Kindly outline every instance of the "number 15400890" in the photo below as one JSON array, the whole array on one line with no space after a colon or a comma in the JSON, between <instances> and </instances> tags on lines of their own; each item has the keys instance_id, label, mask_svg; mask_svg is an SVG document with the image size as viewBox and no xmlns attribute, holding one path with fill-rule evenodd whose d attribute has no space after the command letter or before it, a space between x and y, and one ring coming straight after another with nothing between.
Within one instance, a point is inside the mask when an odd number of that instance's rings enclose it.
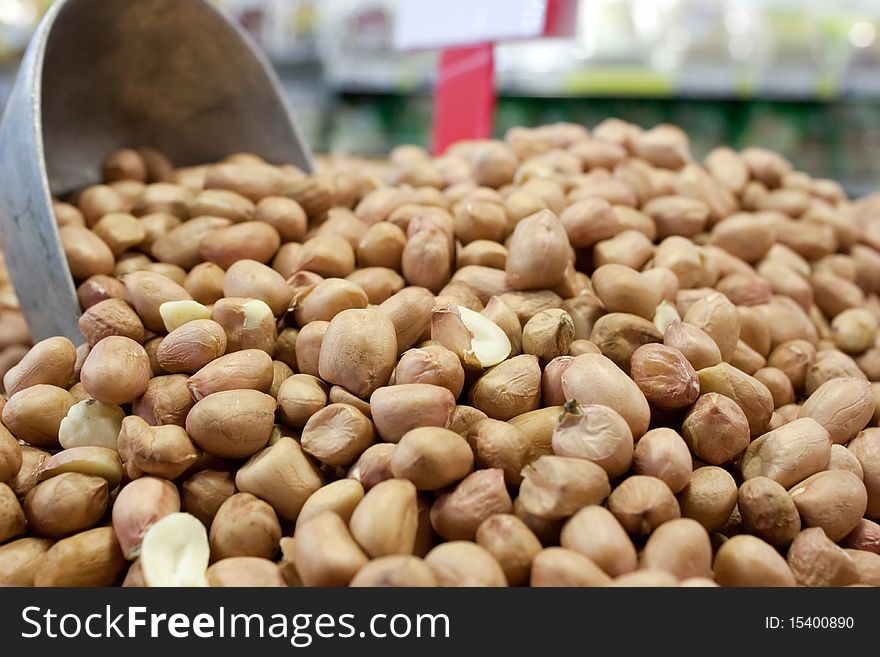
<instances>
[{"instance_id":1,"label":"number 15400890","mask_svg":"<svg viewBox=\"0 0 880 657\"><path fill-rule=\"evenodd\" d=\"M773 616L765 616L765 629L851 629L855 626L853 617L841 617L809 616L804 617L796 616L785 618Z\"/></svg>"}]
</instances>

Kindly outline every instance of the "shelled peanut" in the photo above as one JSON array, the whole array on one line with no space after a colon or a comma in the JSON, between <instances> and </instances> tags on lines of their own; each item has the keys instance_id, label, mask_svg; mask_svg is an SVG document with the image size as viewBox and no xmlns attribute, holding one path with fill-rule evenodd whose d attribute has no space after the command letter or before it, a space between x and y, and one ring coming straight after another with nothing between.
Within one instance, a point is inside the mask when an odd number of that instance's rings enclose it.
<instances>
[{"instance_id":1,"label":"shelled peanut","mask_svg":"<svg viewBox=\"0 0 880 657\"><path fill-rule=\"evenodd\" d=\"M417 147L397 147L384 162L325 157L314 175L238 153L214 165L177 168L151 149L117 151L105 161L103 182L55 204L60 233L82 303L82 345L58 337L40 343L6 374L0 466L0 582L45 585L565 586L876 585L880 550L880 344L880 196L850 202L838 184L799 172L783 157L762 148L713 150L701 165L692 159L684 131L664 124L648 130L610 119L590 130L570 123L510 130L503 140L459 143L435 159Z\"/></svg>"}]
</instances>

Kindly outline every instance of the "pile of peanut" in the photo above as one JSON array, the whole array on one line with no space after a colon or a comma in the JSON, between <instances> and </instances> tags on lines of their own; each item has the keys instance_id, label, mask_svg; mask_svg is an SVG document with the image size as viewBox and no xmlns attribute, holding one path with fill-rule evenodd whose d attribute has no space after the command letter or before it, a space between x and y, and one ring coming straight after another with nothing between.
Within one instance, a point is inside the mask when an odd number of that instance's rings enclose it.
<instances>
[{"instance_id":1,"label":"pile of peanut","mask_svg":"<svg viewBox=\"0 0 880 657\"><path fill-rule=\"evenodd\" d=\"M26 354L32 343L28 327L20 310L20 306L5 263L5 257L0 249L0 378Z\"/></svg>"},{"instance_id":2,"label":"pile of peanut","mask_svg":"<svg viewBox=\"0 0 880 657\"><path fill-rule=\"evenodd\" d=\"M120 149L104 161L103 182L55 204L59 233L80 298L82 345L57 336L38 343L5 374L0 443L0 585L356 586L829 586L880 585L880 195L851 202L836 182L812 178L770 150L717 148L700 163L692 158L686 133L670 124L647 129L610 119L590 130L572 123L512 129L503 140L463 142L434 159L418 147L397 147L383 163L327 156L314 175L238 153L212 165L177 168L154 149Z\"/></svg>"}]
</instances>

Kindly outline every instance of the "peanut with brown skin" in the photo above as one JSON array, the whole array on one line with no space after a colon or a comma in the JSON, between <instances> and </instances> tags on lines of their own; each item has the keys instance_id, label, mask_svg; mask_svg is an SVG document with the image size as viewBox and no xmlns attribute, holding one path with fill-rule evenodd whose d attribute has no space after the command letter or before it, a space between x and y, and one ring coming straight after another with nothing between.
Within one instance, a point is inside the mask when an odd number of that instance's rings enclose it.
<instances>
[{"instance_id":1,"label":"peanut with brown skin","mask_svg":"<svg viewBox=\"0 0 880 657\"><path fill-rule=\"evenodd\" d=\"M0 585L7 586L33 586L36 574L43 564L45 555L53 543L50 539L28 537L15 540L0 546Z\"/></svg>"},{"instance_id":2,"label":"peanut with brown skin","mask_svg":"<svg viewBox=\"0 0 880 657\"><path fill-rule=\"evenodd\" d=\"M707 531L717 531L727 521L737 502L737 488L732 476L727 471L715 466L706 466L695 469L688 484L678 495L682 517L693 518L705 527Z\"/></svg>"},{"instance_id":3,"label":"peanut with brown skin","mask_svg":"<svg viewBox=\"0 0 880 657\"><path fill-rule=\"evenodd\" d=\"M567 399L576 399L583 404L594 404L605 405L620 414L628 424L634 438L639 439L647 430L650 417L650 412L647 401L637 385L617 368L610 359L598 354L585 354L577 357L562 375L562 388Z\"/></svg>"},{"instance_id":4,"label":"peanut with brown skin","mask_svg":"<svg viewBox=\"0 0 880 657\"><path fill-rule=\"evenodd\" d=\"M798 392L804 389L807 373L816 358L816 347L805 340L798 339L781 344L775 348L768 358L768 366L777 368L784 372L789 378L795 391Z\"/></svg>"},{"instance_id":5,"label":"peanut with brown skin","mask_svg":"<svg viewBox=\"0 0 880 657\"><path fill-rule=\"evenodd\" d=\"M471 587L504 587L508 584L501 566L489 551L476 544L469 541L454 540L437 546L426 555L425 562L433 571L438 585L444 587L466 586Z\"/></svg>"},{"instance_id":6,"label":"peanut with brown skin","mask_svg":"<svg viewBox=\"0 0 880 657\"><path fill-rule=\"evenodd\" d=\"M191 296L184 288L164 276L153 272L137 271L126 275L121 278L125 288L125 299L136 311L146 329L155 332L165 332L164 321L159 310L162 304L169 301L190 300Z\"/></svg>"},{"instance_id":7,"label":"peanut with brown skin","mask_svg":"<svg viewBox=\"0 0 880 657\"><path fill-rule=\"evenodd\" d=\"M641 555L641 568L654 568L668 571L680 580L696 577L712 577L712 549L707 531L697 522L687 517L668 521L656 529L649 538Z\"/></svg>"},{"instance_id":8,"label":"peanut with brown skin","mask_svg":"<svg viewBox=\"0 0 880 657\"><path fill-rule=\"evenodd\" d=\"M603 315L604 311L597 299L591 298L591 295L583 294L563 301L562 306L571 317L575 328L573 346L580 341L587 341L598 318ZM589 351L593 353L599 353L598 347ZM512 338L512 344L516 346L516 341ZM509 337L511 332L506 331ZM483 312L488 316L489 312ZM570 355L579 355L573 353Z\"/></svg>"},{"instance_id":9,"label":"peanut with brown skin","mask_svg":"<svg viewBox=\"0 0 880 657\"><path fill-rule=\"evenodd\" d=\"M78 281L82 281L94 275L107 275L113 271L114 263L114 255L110 248L94 233L83 227L72 225L67 225L58 230L62 248L73 278Z\"/></svg>"},{"instance_id":10,"label":"peanut with brown skin","mask_svg":"<svg viewBox=\"0 0 880 657\"><path fill-rule=\"evenodd\" d=\"M45 384L39 384L24 389L11 396L2 409L2 424L17 438L37 447L58 447L60 426L68 412L74 405L75 401L71 394L62 388Z\"/></svg>"},{"instance_id":11,"label":"peanut with brown skin","mask_svg":"<svg viewBox=\"0 0 880 657\"><path fill-rule=\"evenodd\" d=\"M268 393L272 385L273 375L272 359L266 352L258 349L246 349L217 357L206 364L186 380L186 387L190 392L194 400L198 401L211 394L228 390L243 389L250 389Z\"/></svg>"},{"instance_id":12,"label":"peanut with brown skin","mask_svg":"<svg viewBox=\"0 0 880 657\"><path fill-rule=\"evenodd\" d=\"M699 327L679 321L673 321L665 330L663 341L665 346L676 349L685 356L696 371L719 364L721 360L721 354L715 342Z\"/></svg>"},{"instance_id":13,"label":"peanut with brown skin","mask_svg":"<svg viewBox=\"0 0 880 657\"><path fill-rule=\"evenodd\" d=\"M455 406L455 399L450 391L446 388L435 385L420 383L411 383L380 387L370 397L370 408L372 419L381 438L387 442L398 442L409 430L421 427L435 427L444 428L450 425Z\"/></svg>"},{"instance_id":14,"label":"peanut with brown skin","mask_svg":"<svg viewBox=\"0 0 880 657\"><path fill-rule=\"evenodd\" d=\"M494 513L509 513L512 509L511 499L505 487L502 470L494 469L476 471L464 479L452 490L439 496L431 508L430 517L432 526L439 535L449 541L460 540L472 540L480 523Z\"/></svg>"},{"instance_id":15,"label":"peanut with brown skin","mask_svg":"<svg viewBox=\"0 0 880 657\"><path fill-rule=\"evenodd\" d=\"M183 373L194 374L199 370L224 354L227 344L226 333L221 325L209 319L199 319L187 323L171 331L160 343L157 352L157 359L163 370L169 373Z\"/></svg>"},{"instance_id":16,"label":"peanut with brown skin","mask_svg":"<svg viewBox=\"0 0 880 657\"><path fill-rule=\"evenodd\" d=\"M410 286L393 295L381 303L378 308L379 312L388 317L393 325L397 341L398 353L402 353L414 345L420 337L431 325L431 310L434 306L434 295L426 289L421 287Z\"/></svg>"},{"instance_id":17,"label":"peanut with brown skin","mask_svg":"<svg viewBox=\"0 0 880 657\"><path fill-rule=\"evenodd\" d=\"M795 401L795 392L791 381L783 371L773 367L764 367L755 372L753 376L770 390L774 405L774 408L779 408Z\"/></svg>"},{"instance_id":18,"label":"peanut with brown skin","mask_svg":"<svg viewBox=\"0 0 880 657\"><path fill-rule=\"evenodd\" d=\"M288 286L282 276L264 264L250 259L240 259L229 266L226 271L223 283L223 296L230 297L239 297L259 299L267 304L275 316L279 316L288 309L294 294L292 287Z\"/></svg>"},{"instance_id":19,"label":"peanut with brown skin","mask_svg":"<svg viewBox=\"0 0 880 657\"><path fill-rule=\"evenodd\" d=\"M270 386L268 394L277 399L277 394L280 387L285 380L293 375L293 370L284 362L277 360L273 360L273 375L272 382Z\"/></svg>"},{"instance_id":20,"label":"peanut with brown skin","mask_svg":"<svg viewBox=\"0 0 880 657\"><path fill-rule=\"evenodd\" d=\"M751 443L742 456L740 467L744 478L749 479L759 476L765 476L789 488L826 467L830 459L832 441L827 431L812 418L801 418L788 423L759 437Z\"/></svg>"},{"instance_id":21,"label":"peanut with brown skin","mask_svg":"<svg viewBox=\"0 0 880 657\"><path fill-rule=\"evenodd\" d=\"M294 200L283 197L269 196L260 200L257 204L252 218L257 221L261 221L267 223L276 229L284 242L298 242L302 240L306 232L307 224L307 218L303 208Z\"/></svg>"},{"instance_id":22,"label":"peanut with brown skin","mask_svg":"<svg viewBox=\"0 0 880 657\"><path fill-rule=\"evenodd\" d=\"M8 397L23 389L38 384L46 384L61 387L66 387L73 374L76 357L75 347L69 339L61 337L54 337L39 342L13 367L8 370L3 378L3 384Z\"/></svg>"},{"instance_id":23,"label":"peanut with brown skin","mask_svg":"<svg viewBox=\"0 0 880 657\"><path fill-rule=\"evenodd\" d=\"M880 554L880 525L869 520L863 518L859 522L854 530L847 535L841 543L844 547Z\"/></svg>"},{"instance_id":24,"label":"peanut with brown skin","mask_svg":"<svg viewBox=\"0 0 880 657\"><path fill-rule=\"evenodd\" d=\"M331 511L324 511L303 524L298 524L295 535L293 558L303 582L306 586L346 586L360 569L368 563L368 557L355 541L345 523L339 516Z\"/></svg>"},{"instance_id":25,"label":"peanut with brown skin","mask_svg":"<svg viewBox=\"0 0 880 657\"><path fill-rule=\"evenodd\" d=\"M91 528L101 519L108 505L108 483L102 478L71 472L57 475L39 484L30 491L25 498L22 505L30 526L36 534L50 538L57 539Z\"/></svg>"},{"instance_id":26,"label":"peanut with brown skin","mask_svg":"<svg viewBox=\"0 0 880 657\"><path fill-rule=\"evenodd\" d=\"M364 551L371 557L376 557L394 554L411 554L414 547L417 529L417 507L415 486L409 481L397 479L390 479L373 486L354 510L349 525L352 535Z\"/></svg>"},{"instance_id":27,"label":"peanut with brown skin","mask_svg":"<svg viewBox=\"0 0 880 657\"><path fill-rule=\"evenodd\" d=\"M142 477L130 483L121 489L114 502L112 513L112 527L125 558L133 558L139 555L142 541L145 533L156 522L165 516L180 511L180 498L176 487L170 482L164 479L153 477Z\"/></svg>"},{"instance_id":28,"label":"peanut with brown skin","mask_svg":"<svg viewBox=\"0 0 880 657\"><path fill-rule=\"evenodd\" d=\"M220 189L211 189L202 191L190 201L189 212L192 217L206 215L224 217L236 222L248 221L253 217L255 208L254 203L245 197L233 191Z\"/></svg>"},{"instance_id":29,"label":"peanut with brown skin","mask_svg":"<svg viewBox=\"0 0 880 657\"><path fill-rule=\"evenodd\" d=\"M393 477L411 480L419 490L437 490L462 479L470 472L473 466L474 456L466 441L460 435L446 429L435 427L424 427L410 430L400 439L389 463Z\"/></svg>"},{"instance_id":30,"label":"peanut with brown skin","mask_svg":"<svg viewBox=\"0 0 880 657\"><path fill-rule=\"evenodd\" d=\"M190 394L185 375L170 375L151 378L143 395L134 401L132 405L132 412L146 421L150 425L174 424L183 427L185 423L186 417L194 402Z\"/></svg>"},{"instance_id":31,"label":"peanut with brown skin","mask_svg":"<svg viewBox=\"0 0 880 657\"><path fill-rule=\"evenodd\" d=\"M0 483L7 484L13 480L21 469L22 465L22 451L20 446L15 438L8 430L5 426L0 425Z\"/></svg>"},{"instance_id":32,"label":"peanut with brown skin","mask_svg":"<svg viewBox=\"0 0 880 657\"><path fill-rule=\"evenodd\" d=\"M487 371L471 388L470 397L473 405L494 419L505 420L535 409L539 406L541 387L541 372L537 357L524 354L509 359Z\"/></svg>"},{"instance_id":33,"label":"peanut with brown skin","mask_svg":"<svg viewBox=\"0 0 880 657\"><path fill-rule=\"evenodd\" d=\"M552 453L552 448L548 442L534 441L523 431L509 423L489 418L483 418L474 423L464 434L473 451L475 464L481 468L499 468L503 471L506 484L513 486L518 485L522 480L521 472L525 465L541 455Z\"/></svg>"},{"instance_id":34,"label":"peanut with brown skin","mask_svg":"<svg viewBox=\"0 0 880 657\"><path fill-rule=\"evenodd\" d=\"M511 514L498 514L486 518L477 529L475 541L479 545L489 551L501 566L510 586L521 586L528 582L532 561L542 548L540 541L521 519Z\"/></svg>"},{"instance_id":35,"label":"peanut with brown skin","mask_svg":"<svg viewBox=\"0 0 880 657\"><path fill-rule=\"evenodd\" d=\"M379 222L371 226L359 241L356 250L358 265L362 267L378 266L387 267L399 271L401 264L401 258L406 242L406 234L399 227L387 222Z\"/></svg>"},{"instance_id":36,"label":"peanut with brown skin","mask_svg":"<svg viewBox=\"0 0 880 657\"><path fill-rule=\"evenodd\" d=\"M134 310L122 299L110 298L99 302L91 306L79 319L79 328L89 345L93 346L103 338L112 335L117 335L130 338L136 342L142 343L145 335L143 325Z\"/></svg>"},{"instance_id":37,"label":"peanut with brown skin","mask_svg":"<svg viewBox=\"0 0 880 657\"><path fill-rule=\"evenodd\" d=\"M295 374L283 382L279 388L277 396L278 406L281 419L294 428L302 428L313 414L326 406L328 398L325 384L319 379L307 374Z\"/></svg>"},{"instance_id":38,"label":"peanut with brown skin","mask_svg":"<svg viewBox=\"0 0 880 657\"><path fill-rule=\"evenodd\" d=\"M635 314L648 319L652 318L656 307L660 302L660 297L645 278L638 272L622 265L614 264L607 264L596 269L593 274L592 279L593 288L608 312L619 312Z\"/></svg>"},{"instance_id":39,"label":"peanut with brown skin","mask_svg":"<svg viewBox=\"0 0 880 657\"><path fill-rule=\"evenodd\" d=\"M226 273L214 263L200 263L190 270L182 284L185 290L197 301L204 304L211 304L223 297L223 287Z\"/></svg>"},{"instance_id":40,"label":"peanut with brown skin","mask_svg":"<svg viewBox=\"0 0 880 657\"><path fill-rule=\"evenodd\" d=\"M270 560L254 557L230 557L216 562L209 567L206 572L207 584L214 587L287 587L279 566Z\"/></svg>"},{"instance_id":41,"label":"peanut with brown skin","mask_svg":"<svg viewBox=\"0 0 880 657\"><path fill-rule=\"evenodd\" d=\"M695 370L681 352L668 346L656 344L647 344L636 349L631 358L631 376L650 403L659 408L669 410L688 406L696 400L700 393L699 380Z\"/></svg>"},{"instance_id":42,"label":"peanut with brown skin","mask_svg":"<svg viewBox=\"0 0 880 657\"><path fill-rule=\"evenodd\" d=\"M195 404L188 414L186 420L186 430L193 442L208 453L229 458L243 458L254 454L266 444L272 431L276 403L274 399L268 395L254 390L230 390L215 393L204 398Z\"/></svg>"},{"instance_id":43,"label":"peanut with brown skin","mask_svg":"<svg viewBox=\"0 0 880 657\"><path fill-rule=\"evenodd\" d=\"M831 456L827 470L841 470L850 472L861 480L864 478L864 471L856 456L843 445L832 445Z\"/></svg>"},{"instance_id":44,"label":"peanut with brown skin","mask_svg":"<svg viewBox=\"0 0 880 657\"><path fill-rule=\"evenodd\" d=\"M763 433L773 411L773 400L769 390L759 381L727 363L721 363L712 367L699 370L698 373L701 393L714 392L730 398L740 406L746 417L752 437Z\"/></svg>"},{"instance_id":45,"label":"peanut with brown skin","mask_svg":"<svg viewBox=\"0 0 880 657\"><path fill-rule=\"evenodd\" d=\"M788 551L787 562L799 585L814 587L831 586L845 586L859 582L859 573L854 561L844 550L833 543L821 528L815 527L803 531L795 538Z\"/></svg>"},{"instance_id":46,"label":"peanut with brown skin","mask_svg":"<svg viewBox=\"0 0 880 657\"><path fill-rule=\"evenodd\" d=\"M390 268L378 267L357 270L348 276L346 280L361 287L365 292L370 303L375 304L381 303L397 292L401 291L405 286L405 281L402 276Z\"/></svg>"},{"instance_id":47,"label":"peanut with brown skin","mask_svg":"<svg viewBox=\"0 0 880 657\"><path fill-rule=\"evenodd\" d=\"M621 222L611 205L604 199L593 197L571 203L560 215L559 218L565 229L572 246L579 248L587 247L612 237L621 231Z\"/></svg>"},{"instance_id":48,"label":"peanut with brown skin","mask_svg":"<svg viewBox=\"0 0 880 657\"><path fill-rule=\"evenodd\" d=\"M750 441L748 420L738 405L732 400L716 393L706 393L700 397L687 413L682 423L682 435L694 455L707 463L714 465L721 465L737 458L748 446Z\"/></svg>"},{"instance_id":49,"label":"peanut with brown skin","mask_svg":"<svg viewBox=\"0 0 880 657\"><path fill-rule=\"evenodd\" d=\"M331 383L339 384L358 396L365 397L388 382L395 363L398 347L393 323L379 311L351 309L343 311L334 317L327 329L320 351L319 370L322 378ZM341 358L344 353L362 353L362 358L347 360Z\"/></svg>"},{"instance_id":50,"label":"peanut with brown skin","mask_svg":"<svg viewBox=\"0 0 880 657\"><path fill-rule=\"evenodd\" d=\"M633 467L635 474L652 476L662 480L674 493L678 493L688 484L692 471L692 459L686 443L678 433L671 429L665 428L658 428L647 432L636 445L633 456Z\"/></svg>"},{"instance_id":51,"label":"peanut with brown skin","mask_svg":"<svg viewBox=\"0 0 880 657\"><path fill-rule=\"evenodd\" d=\"M674 587L679 585L678 580L669 572L657 569L644 569L636 572L625 574L613 580L604 586L613 587Z\"/></svg>"},{"instance_id":52,"label":"peanut with brown skin","mask_svg":"<svg viewBox=\"0 0 880 657\"><path fill-rule=\"evenodd\" d=\"M181 484L181 506L182 510L195 516L209 527L218 510L227 499L235 494L234 474L229 472L214 470L204 470L195 473Z\"/></svg>"},{"instance_id":53,"label":"peanut with brown skin","mask_svg":"<svg viewBox=\"0 0 880 657\"><path fill-rule=\"evenodd\" d=\"M137 218L144 232L144 237L139 243L136 248L140 251L146 254L152 254L152 249L157 240L172 230L180 226L182 222L180 218L170 213L164 212L157 212L144 215Z\"/></svg>"},{"instance_id":54,"label":"peanut with brown skin","mask_svg":"<svg viewBox=\"0 0 880 657\"><path fill-rule=\"evenodd\" d=\"M274 510L269 504L248 493L236 493L227 498L217 510L211 523L210 538L211 553L214 560L243 556L270 558L274 556L281 536L281 528Z\"/></svg>"},{"instance_id":55,"label":"peanut with brown skin","mask_svg":"<svg viewBox=\"0 0 880 657\"><path fill-rule=\"evenodd\" d=\"M801 529L801 523L797 508L786 490L776 482L765 477L756 477L745 482L739 487L738 504L744 529L775 546L784 546L789 544Z\"/></svg>"},{"instance_id":56,"label":"peanut with brown skin","mask_svg":"<svg viewBox=\"0 0 880 657\"><path fill-rule=\"evenodd\" d=\"M437 293L449 280L451 276L450 249L452 243L450 237L437 228L429 227L410 236L402 253L401 273L409 284L426 288L432 292Z\"/></svg>"},{"instance_id":57,"label":"peanut with brown skin","mask_svg":"<svg viewBox=\"0 0 880 657\"><path fill-rule=\"evenodd\" d=\"M189 217L188 207L192 197L192 192L184 186L168 182L155 182L146 186L138 199L129 210L137 216L158 212L168 212L182 219Z\"/></svg>"},{"instance_id":58,"label":"peanut with brown skin","mask_svg":"<svg viewBox=\"0 0 880 657\"><path fill-rule=\"evenodd\" d=\"M807 396L811 395L824 384L836 378L850 378L866 380L867 378L853 358L837 350L822 350L817 352L815 361L811 365L806 375L804 389Z\"/></svg>"},{"instance_id":59,"label":"peanut with brown skin","mask_svg":"<svg viewBox=\"0 0 880 657\"><path fill-rule=\"evenodd\" d=\"M714 577L721 586L795 586L795 578L784 558L769 544L756 537L747 535L740 535L732 538L721 546L716 555L714 565Z\"/></svg>"},{"instance_id":60,"label":"peanut with brown skin","mask_svg":"<svg viewBox=\"0 0 880 657\"><path fill-rule=\"evenodd\" d=\"M611 360L627 375L631 374L630 368L633 354L642 345L661 342L662 337L659 331L652 321L629 314L621 313L609 313L598 319L593 326L589 339L599 348L600 352Z\"/></svg>"},{"instance_id":61,"label":"peanut with brown skin","mask_svg":"<svg viewBox=\"0 0 880 657\"><path fill-rule=\"evenodd\" d=\"M646 536L665 521L680 517L681 513L678 501L663 481L650 476L636 475L625 480L612 491L608 499L608 508L630 535L637 537Z\"/></svg>"},{"instance_id":62,"label":"peanut with brown skin","mask_svg":"<svg viewBox=\"0 0 880 657\"><path fill-rule=\"evenodd\" d=\"M27 524L26 516L16 496L15 492L6 484L0 484L0 544L4 543L9 540L23 533Z\"/></svg>"},{"instance_id":63,"label":"peanut with brown skin","mask_svg":"<svg viewBox=\"0 0 880 657\"><path fill-rule=\"evenodd\" d=\"M806 527L821 527L832 541L838 542L854 529L864 514L867 506L867 491L860 478L853 473L841 470L830 470L812 475L795 486L789 493Z\"/></svg>"},{"instance_id":64,"label":"peanut with brown skin","mask_svg":"<svg viewBox=\"0 0 880 657\"><path fill-rule=\"evenodd\" d=\"M277 442L254 455L239 469L235 476L235 486L239 491L252 493L270 504L281 519L290 522L295 520L308 497L323 486L324 478L321 472L305 454L297 441L289 437L283 437Z\"/></svg>"},{"instance_id":65,"label":"peanut with brown skin","mask_svg":"<svg viewBox=\"0 0 880 657\"><path fill-rule=\"evenodd\" d=\"M24 497L38 482L40 473L43 463L52 455L46 450L26 445L20 445L22 461L21 468L9 484L9 486L18 497Z\"/></svg>"},{"instance_id":66,"label":"peanut with brown skin","mask_svg":"<svg viewBox=\"0 0 880 657\"><path fill-rule=\"evenodd\" d=\"M615 577L636 569L637 565L636 551L625 529L611 511L601 506L586 506L568 520L562 530L560 541L562 546L579 552L590 558L610 576Z\"/></svg>"},{"instance_id":67,"label":"peanut with brown skin","mask_svg":"<svg viewBox=\"0 0 880 657\"><path fill-rule=\"evenodd\" d=\"M607 474L609 478L615 478L628 470L632 462L633 452L633 438L628 426L623 418L611 408L600 405L590 404L582 406L573 401L566 404L553 432L551 443L553 451L557 455L588 460L601 467Z\"/></svg>"},{"instance_id":68,"label":"peanut with brown skin","mask_svg":"<svg viewBox=\"0 0 880 657\"><path fill-rule=\"evenodd\" d=\"M508 245L508 256L506 262L506 272L511 285L520 290L552 288L562 277L567 263L569 244L565 229L559 219L548 209L519 221Z\"/></svg>"},{"instance_id":69,"label":"peanut with brown skin","mask_svg":"<svg viewBox=\"0 0 880 657\"><path fill-rule=\"evenodd\" d=\"M322 487L309 496L303 506L297 519L298 524L305 523L311 518L327 510L333 511L348 523L354 510L364 496L364 489L360 482L350 478L337 480Z\"/></svg>"},{"instance_id":70,"label":"peanut with brown skin","mask_svg":"<svg viewBox=\"0 0 880 657\"><path fill-rule=\"evenodd\" d=\"M396 449L396 443L377 443L367 449L349 470L348 477L358 481L366 491L382 481L393 478L391 471L390 462L393 454Z\"/></svg>"},{"instance_id":71,"label":"peanut with brown skin","mask_svg":"<svg viewBox=\"0 0 880 657\"><path fill-rule=\"evenodd\" d=\"M92 348L83 365L81 373L81 381L86 391L95 399L110 404L122 404L131 402L145 393L151 374L149 358L141 345L129 338L118 336L109 336L101 340Z\"/></svg>"},{"instance_id":72,"label":"peanut with brown skin","mask_svg":"<svg viewBox=\"0 0 880 657\"><path fill-rule=\"evenodd\" d=\"M427 587L436 586L437 582L432 570L418 557L406 555L390 555L372 560L362 567L352 579L349 585L353 587Z\"/></svg>"},{"instance_id":73,"label":"peanut with brown skin","mask_svg":"<svg viewBox=\"0 0 880 657\"><path fill-rule=\"evenodd\" d=\"M440 345L431 345L426 347L408 350L401 357L395 369L394 376L395 384L419 383L436 385L447 388L456 399L460 395L464 386L465 373L460 361L454 353Z\"/></svg>"},{"instance_id":74,"label":"peanut with brown skin","mask_svg":"<svg viewBox=\"0 0 880 657\"><path fill-rule=\"evenodd\" d=\"M201 453L195 446L183 428L173 424L152 427L139 417L131 415L123 420L118 439L118 448L120 456L125 463L127 475L133 479L145 474L173 479L182 475L199 457Z\"/></svg>"},{"instance_id":75,"label":"peanut with brown skin","mask_svg":"<svg viewBox=\"0 0 880 657\"><path fill-rule=\"evenodd\" d=\"M211 319L223 327L227 338L226 353L249 349L261 349L271 356L274 352L276 333L275 319L271 309L266 303L258 299L226 297L216 302L212 308Z\"/></svg>"},{"instance_id":76,"label":"peanut with brown skin","mask_svg":"<svg viewBox=\"0 0 880 657\"><path fill-rule=\"evenodd\" d=\"M877 586L880 581L880 556L872 553L858 550L847 549L846 552L854 562L859 575L860 585L867 586Z\"/></svg>"},{"instance_id":77,"label":"peanut with brown skin","mask_svg":"<svg viewBox=\"0 0 880 657\"><path fill-rule=\"evenodd\" d=\"M573 356L558 356L547 363L542 376L542 402L549 405L562 405L566 402L562 389L561 378L563 373L573 360Z\"/></svg>"},{"instance_id":78,"label":"peanut with brown skin","mask_svg":"<svg viewBox=\"0 0 880 657\"><path fill-rule=\"evenodd\" d=\"M828 431L835 444L846 444L862 429L867 425L874 413L875 403L869 384L861 379L849 378L835 378L824 383L811 394L804 403L799 414L799 418L812 418Z\"/></svg>"},{"instance_id":79,"label":"peanut with brown skin","mask_svg":"<svg viewBox=\"0 0 880 657\"><path fill-rule=\"evenodd\" d=\"M114 583L124 570L126 562L112 528L108 527L98 527L63 539L54 544L45 554L43 565L36 573L34 580L34 586L108 586Z\"/></svg>"},{"instance_id":80,"label":"peanut with brown skin","mask_svg":"<svg viewBox=\"0 0 880 657\"><path fill-rule=\"evenodd\" d=\"M856 457L863 471L863 479L868 495L868 504L865 517L875 520L880 519L880 429L870 428L862 431L851 441L847 447Z\"/></svg>"},{"instance_id":81,"label":"peanut with brown skin","mask_svg":"<svg viewBox=\"0 0 880 657\"><path fill-rule=\"evenodd\" d=\"M530 577L530 587L578 587L601 586L611 582L610 577L597 565L590 559L579 552L559 547L548 547L537 554L533 559Z\"/></svg>"},{"instance_id":82,"label":"peanut with brown skin","mask_svg":"<svg viewBox=\"0 0 880 657\"><path fill-rule=\"evenodd\" d=\"M522 348L525 353L537 356L545 361L549 361L556 357L568 354L571 343L574 337L574 326L573 321L568 313L561 309L549 309L536 314L523 326L522 337Z\"/></svg>"},{"instance_id":83,"label":"peanut with brown skin","mask_svg":"<svg viewBox=\"0 0 880 657\"><path fill-rule=\"evenodd\" d=\"M314 321L328 321L344 310L352 308L357 309L366 308L369 302L368 296L361 286L351 281L335 278L328 278L313 286L306 287L304 290L296 292L292 300L294 310L293 315L299 325L304 326Z\"/></svg>"},{"instance_id":84,"label":"peanut with brown skin","mask_svg":"<svg viewBox=\"0 0 880 657\"><path fill-rule=\"evenodd\" d=\"M303 427L301 439L301 444L304 450L323 464L335 466L344 466L352 463L375 441L375 430L369 418L356 408L348 404L330 404L312 415Z\"/></svg>"},{"instance_id":85,"label":"peanut with brown skin","mask_svg":"<svg viewBox=\"0 0 880 657\"><path fill-rule=\"evenodd\" d=\"M582 459L557 456L542 456L525 467L522 473L523 479L518 496L524 510L531 515L544 519L559 519L568 517L584 506L601 503L610 493L609 477L602 468L594 463Z\"/></svg>"}]
</instances>

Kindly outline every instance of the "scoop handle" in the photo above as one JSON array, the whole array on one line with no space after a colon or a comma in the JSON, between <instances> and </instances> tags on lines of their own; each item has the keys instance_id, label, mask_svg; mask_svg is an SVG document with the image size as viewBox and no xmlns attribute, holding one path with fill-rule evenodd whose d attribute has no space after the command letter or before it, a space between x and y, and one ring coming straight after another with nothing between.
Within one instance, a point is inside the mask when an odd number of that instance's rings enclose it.
<instances>
[{"instance_id":1,"label":"scoop handle","mask_svg":"<svg viewBox=\"0 0 880 657\"><path fill-rule=\"evenodd\" d=\"M45 30L40 28L35 35L23 59L0 125L0 230L6 264L34 341L57 335L68 337L77 345L83 340L77 325L80 309L72 279L60 242L44 168L42 135L39 126L39 88L35 80L36 60L41 56Z\"/></svg>"}]
</instances>

